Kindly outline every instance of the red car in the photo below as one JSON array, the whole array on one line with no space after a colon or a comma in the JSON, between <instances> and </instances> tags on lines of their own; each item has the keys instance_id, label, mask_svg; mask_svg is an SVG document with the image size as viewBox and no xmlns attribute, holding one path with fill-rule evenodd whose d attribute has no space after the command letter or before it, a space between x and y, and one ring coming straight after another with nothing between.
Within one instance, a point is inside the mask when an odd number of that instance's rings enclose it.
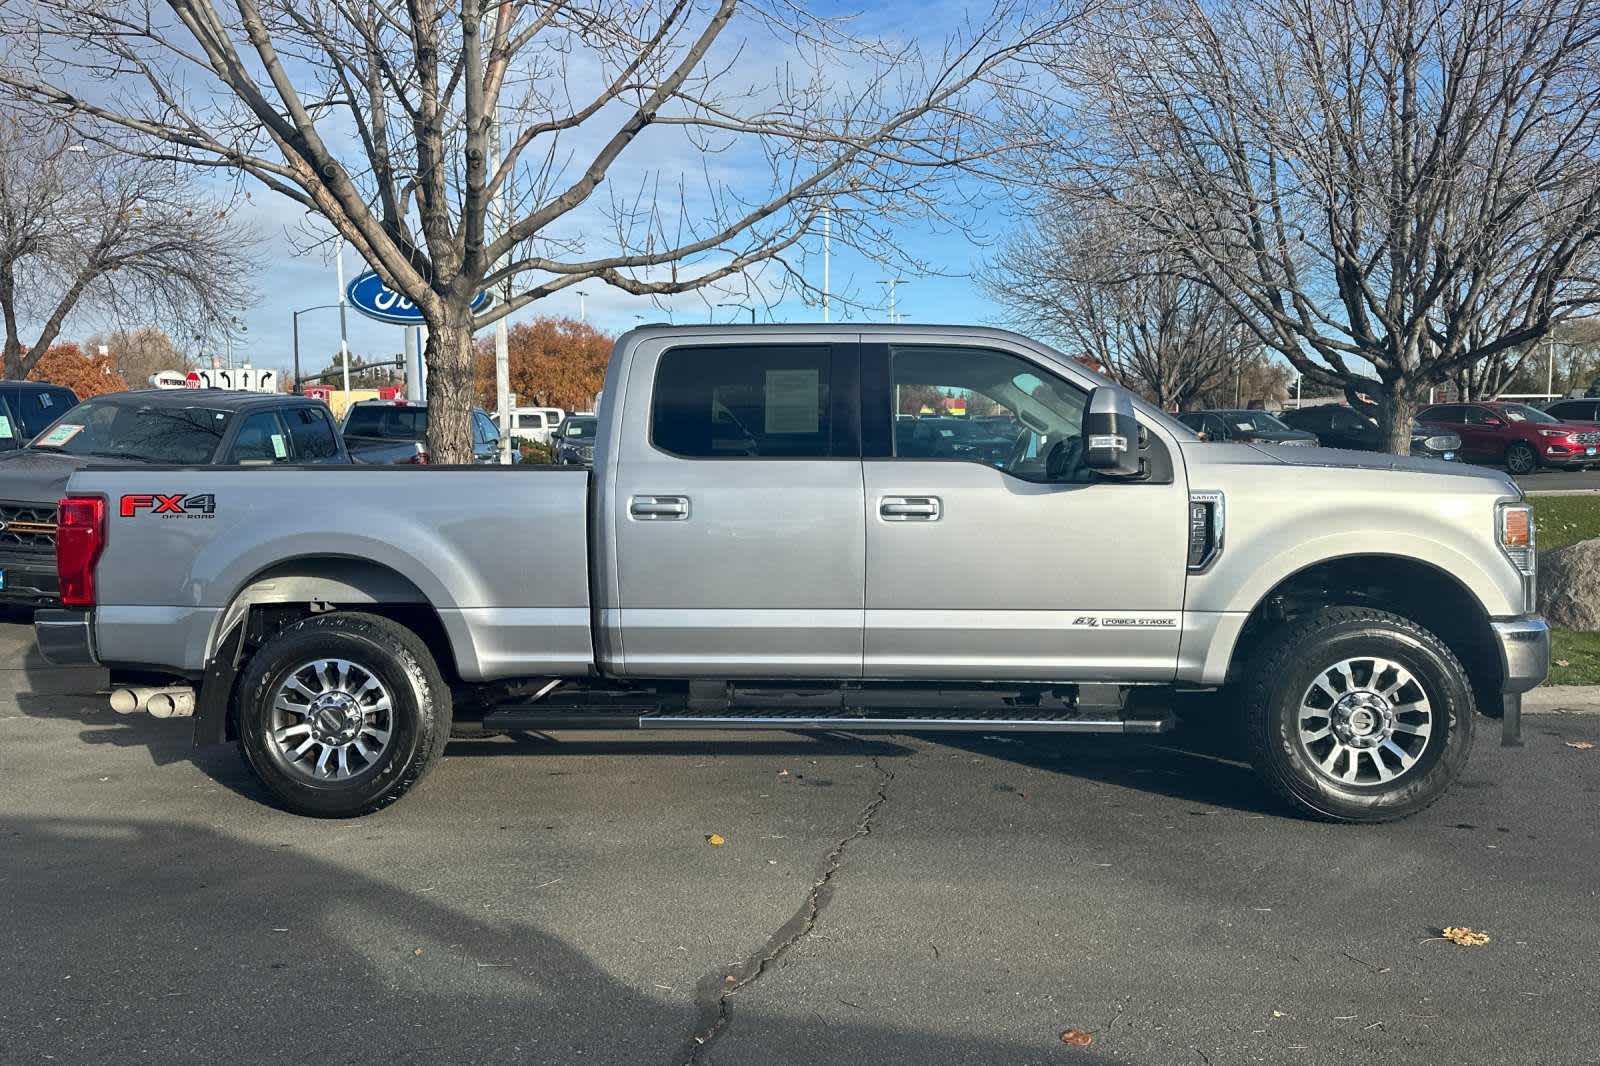
<instances>
[{"instance_id":1,"label":"red car","mask_svg":"<svg viewBox=\"0 0 1600 1066\"><path fill-rule=\"evenodd\" d=\"M1417 422L1449 428L1462 438L1460 457L1471 462L1503 463L1509 473L1519 475L1532 473L1542 466L1573 469L1600 465L1600 423L1564 421L1529 405L1512 402L1475 402L1432 405L1418 413Z\"/></svg>"}]
</instances>

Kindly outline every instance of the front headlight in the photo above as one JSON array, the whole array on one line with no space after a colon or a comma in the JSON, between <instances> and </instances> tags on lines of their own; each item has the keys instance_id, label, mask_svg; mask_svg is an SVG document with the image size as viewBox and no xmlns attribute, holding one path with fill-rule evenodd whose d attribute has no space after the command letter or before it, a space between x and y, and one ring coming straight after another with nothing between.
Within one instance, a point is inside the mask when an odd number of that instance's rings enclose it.
<instances>
[{"instance_id":1,"label":"front headlight","mask_svg":"<svg viewBox=\"0 0 1600 1066\"><path fill-rule=\"evenodd\" d=\"M1536 610L1536 538L1532 507L1524 502L1510 503L1502 502L1496 508L1496 535L1500 549L1523 576L1525 611L1530 612Z\"/></svg>"}]
</instances>

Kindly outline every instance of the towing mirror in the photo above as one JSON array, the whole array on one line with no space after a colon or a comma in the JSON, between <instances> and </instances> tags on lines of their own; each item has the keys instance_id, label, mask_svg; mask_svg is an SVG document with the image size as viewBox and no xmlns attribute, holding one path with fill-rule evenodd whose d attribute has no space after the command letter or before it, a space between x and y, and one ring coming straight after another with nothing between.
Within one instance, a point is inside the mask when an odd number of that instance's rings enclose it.
<instances>
[{"instance_id":1,"label":"towing mirror","mask_svg":"<svg viewBox=\"0 0 1600 1066\"><path fill-rule=\"evenodd\" d=\"M1143 471L1139 455L1139 428L1130 394L1117 386L1100 386L1090 393L1085 413L1083 428L1085 465L1105 477L1118 478L1137 477Z\"/></svg>"}]
</instances>

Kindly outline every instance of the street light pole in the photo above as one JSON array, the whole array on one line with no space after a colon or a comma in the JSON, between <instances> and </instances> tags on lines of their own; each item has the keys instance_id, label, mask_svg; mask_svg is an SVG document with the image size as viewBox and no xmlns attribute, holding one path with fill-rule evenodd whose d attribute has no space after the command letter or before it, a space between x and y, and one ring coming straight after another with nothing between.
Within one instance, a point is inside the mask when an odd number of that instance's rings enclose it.
<instances>
[{"instance_id":1,"label":"street light pole","mask_svg":"<svg viewBox=\"0 0 1600 1066\"><path fill-rule=\"evenodd\" d=\"M301 382L298 318L302 314L320 310L333 309L339 309L343 318L344 306L342 301L338 304L317 305L292 312L293 357L295 384L295 395L304 394ZM348 381L348 360L345 361L344 372Z\"/></svg>"},{"instance_id":2,"label":"street light pole","mask_svg":"<svg viewBox=\"0 0 1600 1066\"><path fill-rule=\"evenodd\" d=\"M756 324L757 320L757 312L755 306L742 303L723 302L716 305L718 307L730 307L748 310L750 314L751 324Z\"/></svg>"}]
</instances>

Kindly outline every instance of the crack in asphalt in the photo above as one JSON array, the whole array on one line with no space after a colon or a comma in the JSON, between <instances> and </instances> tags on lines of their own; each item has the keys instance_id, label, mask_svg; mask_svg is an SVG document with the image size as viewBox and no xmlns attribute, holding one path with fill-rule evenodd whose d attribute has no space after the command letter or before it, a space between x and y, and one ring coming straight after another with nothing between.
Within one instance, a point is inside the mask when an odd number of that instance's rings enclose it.
<instances>
[{"instance_id":1,"label":"crack in asphalt","mask_svg":"<svg viewBox=\"0 0 1600 1066\"><path fill-rule=\"evenodd\" d=\"M873 833L873 821L888 799L887 790L895 775L874 756L870 763L880 777L873 797L861 811L850 833L838 840L824 856L817 876L796 913L779 928L759 951L735 967L715 970L697 983L696 1000L699 1005L699 1024L675 1061L685 1066L698 1066L701 1056L726 1030L731 1020L731 997L757 982L770 966L813 932L823 910L832 898L831 883L841 868L850 844Z\"/></svg>"}]
</instances>

